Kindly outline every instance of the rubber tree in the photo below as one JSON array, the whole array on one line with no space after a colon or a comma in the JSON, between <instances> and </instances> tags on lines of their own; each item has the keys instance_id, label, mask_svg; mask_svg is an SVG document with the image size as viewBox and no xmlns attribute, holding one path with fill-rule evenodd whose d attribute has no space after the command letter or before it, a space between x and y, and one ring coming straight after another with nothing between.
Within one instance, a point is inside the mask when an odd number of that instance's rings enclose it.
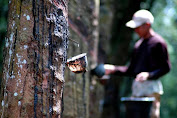
<instances>
[{"instance_id":1,"label":"rubber tree","mask_svg":"<svg viewBox=\"0 0 177 118\"><path fill-rule=\"evenodd\" d=\"M63 106L63 89L65 81L64 76L65 67L67 51L68 33L68 0L9 0L9 3L7 35L5 40L4 59L3 70L3 74L1 94L1 104L0 113L2 118L18 118L22 117L26 118L37 117L56 117L60 118L62 116Z\"/></svg>"},{"instance_id":2,"label":"rubber tree","mask_svg":"<svg viewBox=\"0 0 177 118\"><path fill-rule=\"evenodd\" d=\"M82 53L87 53L88 64L87 71L84 73L76 74L66 69L66 79L64 95L64 108L63 117L68 118L93 118L91 117L99 118L100 114L99 107L99 101L102 96L102 92L100 92L101 87L98 82L97 84L96 78L94 78L90 76L90 72L91 66L96 66L97 60L97 54L99 34L99 4L99 0L74 0L69 2L68 7L69 13L68 11L69 19L69 25L70 37L68 49L68 58L69 58Z\"/></svg>"}]
</instances>

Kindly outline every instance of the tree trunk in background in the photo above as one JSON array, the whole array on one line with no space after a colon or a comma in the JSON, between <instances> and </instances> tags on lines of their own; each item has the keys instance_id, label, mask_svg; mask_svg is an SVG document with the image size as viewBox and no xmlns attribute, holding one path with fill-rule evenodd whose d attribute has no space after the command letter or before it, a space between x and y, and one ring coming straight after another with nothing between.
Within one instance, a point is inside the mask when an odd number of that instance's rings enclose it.
<instances>
[{"instance_id":1,"label":"tree trunk in background","mask_svg":"<svg viewBox=\"0 0 177 118\"><path fill-rule=\"evenodd\" d=\"M98 52L99 48L99 44L98 46L100 36L99 38L100 30L99 32L100 20L100 0L94 0L94 8L92 13L93 17L92 24L93 25L92 32L92 39L89 47L93 47L90 49L91 53L91 60L93 60L89 63L91 64L90 67L93 68L97 66L100 62L101 58L99 58ZM97 81L98 78L94 76L91 76L90 79L91 79L90 84L90 108L89 106L90 114L90 118L99 118L101 117L102 109L102 104L104 92L104 87L100 84L99 80Z\"/></svg>"},{"instance_id":2,"label":"tree trunk in background","mask_svg":"<svg viewBox=\"0 0 177 118\"><path fill-rule=\"evenodd\" d=\"M99 0L78 0L74 1L70 1L68 6L69 12L69 17L70 37L71 39L79 43L79 48L77 44L70 40L69 43L68 54L68 58L83 53L87 53L88 61L88 66L87 70L89 70L85 73L79 74L75 74L71 72L67 69L66 74L66 79L64 97L64 107L65 109L63 114L64 118L99 118L99 117L101 113L99 110L99 102L102 97L103 91L103 87L95 80L97 79L90 76L90 72L91 66L96 66L97 62L97 55L99 32L98 26L99 10Z\"/></svg>"},{"instance_id":3,"label":"tree trunk in background","mask_svg":"<svg viewBox=\"0 0 177 118\"><path fill-rule=\"evenodd\" d=\"M125 65L127 61L129 58L130 41L132 40L132 31L131 29L126 27L125 25L127 21L129 21L132 17L133 13L139 9L140 9L140 6L141 0L131 1L133 0L128 0L122 1L124 0L119 1L119 3L115 0L113 2L113 9L114 7L113 15L111 35L110 42L111 50L109 54L112 58L108 58L111 60L107 60L109 63L119 65ZM102 118L121 118L120 106L121 106L120 99L120 89L121 85L123 82L121 78L117 76L112 76L105 86L105 92L103 113ZM123 81L126 81L126 89L129 93L131 89L131 81L126 79ZM124 92L124 95L127 95L127 93L125 94Z\"/></svg>"},{"instance_id":4,"label":"tree trunk in background","mask_svg":"<svg viewBox=\"0 0 177 118\"><path fill-rule=\"evenodd\" d=\"M63 106L62 101L63 97L64 77L65 65L67 52L66 50L67 46L68 34L68 15L67 0L62 0L59 2L56 0L9 0L8 29L4 53L4 64L2 85L1 98L1 108L0 112L2 117L9 118L21 118L19 117L27 118L56 117L60 118L62 116Z\"/></svg>"}]
</instances>

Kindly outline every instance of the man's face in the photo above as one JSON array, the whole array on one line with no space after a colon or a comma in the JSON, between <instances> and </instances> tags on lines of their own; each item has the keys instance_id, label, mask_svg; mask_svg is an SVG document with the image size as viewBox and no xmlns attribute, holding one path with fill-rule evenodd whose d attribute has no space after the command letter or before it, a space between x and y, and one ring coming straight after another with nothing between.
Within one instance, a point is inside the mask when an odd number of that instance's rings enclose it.
<instances>
[{"instance_id":1,"label":"man's face","mask_svg":"<svg viewBox=\"0 0 177 118\"><path fill-rule=\"evenodd\" d=\"M138 34L140 38L142 38L146 37L147 34L150 28L150 24L146 23L134 29L137 34Z\"/></svg>"}]
</instances>

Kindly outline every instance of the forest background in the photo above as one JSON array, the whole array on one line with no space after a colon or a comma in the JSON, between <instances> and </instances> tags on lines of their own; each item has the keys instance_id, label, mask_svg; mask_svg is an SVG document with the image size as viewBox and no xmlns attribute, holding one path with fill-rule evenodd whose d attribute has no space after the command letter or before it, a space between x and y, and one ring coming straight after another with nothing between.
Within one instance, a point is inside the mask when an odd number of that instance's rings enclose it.
<instances>
[{"instance_id":1,"label":"forest background","mask_svg":"<svg viewBox=\"0 0 177 118\"><path fill-rule=\"evenodd\" d=\"M158 33L163 36L166 41L168 45L168 50L170 55L170 59L172 64L172 68L170 72L162 78L161 79L164 86L164 94L161 99L161 118L176 118L177 116L176 109L177 111L177 101L176 103L177 96L176 87L177 83L176 79L177 75L177 62L176 60L177 56L176 52L177 48L177 1L175 0L142 0L142 1L139 7L141 8L148 9L152 12L155 18L155 22L152 27ZM120 25L123 27L111 28L105 28L104 25L109 23L112 24L120 23L119 21L113 20L109 18L113 18L116 11L117 10L117 17L121 18L124 11L125 11L126 7L123 6L127 4L124 3L128 1L128 0L123 1L119 0L115 5L115 0L101 0L100 3L100 16L99 20L100 28L100 49L108 58L106 62L110 63L112 62L115 64L120 64L114 60L121 59L125 62L126 65L132 47L136 40L138 40L138 36L131 31L132 33L131 38L133 38L134 39L129 42L130 47L128 50L128 55L123 58L122 57L118 57L114 59L111 55L115 55L115 57L119 55L118 52L121 51L117 49L117 45L121 47L122 40L112 40L114 36L116 36L110 29L116 30L119 29L120 31L118 35L122 33L120 29L125 27L124 25ZM2 74L3 51L3 48L5 43L5 39L7 26L7 21L8 13L7 15L8 7L8 0L0 0L0 78ZM127 96L131 93L130 92L128 88L127 81L129 81L129 78L122 79L122 81L120 85L120 89L119 96ZM120 5L122 6L118 9L112 10L110 9L115 8L116 5ZM109 44L111 45L107 46L105 44L104 39L106 39ZM117 36L118 39L123 38ZM106 33L104 34L105 29ZM101 29L103 28L104 30Z\"/></svg>"}]
</instances>

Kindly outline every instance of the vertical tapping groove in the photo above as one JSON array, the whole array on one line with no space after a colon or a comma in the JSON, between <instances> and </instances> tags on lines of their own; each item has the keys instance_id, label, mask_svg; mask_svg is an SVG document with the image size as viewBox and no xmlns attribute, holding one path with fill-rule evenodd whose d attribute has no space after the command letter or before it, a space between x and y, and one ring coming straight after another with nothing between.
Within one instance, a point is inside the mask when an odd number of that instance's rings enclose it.
<instances>
[{"instance_id":1,"label":"vertical tapping groove","mask_svg":"<svg viewBox=\"0 0 177 118\"><path fill-rule=\"evenodd\" d=\"M86 116L86 102L85 89L86 85L85 84L86 82L85 77L85 73L82 74L83 82L83 96L82 94L83 100L84 112L83 116L84 115L85 118Z\"/></svg>"},{"instance_id":2,"label":"vertical tapping groove","mask_svg":"<svg viewBox=\"0 0 177 118\"><path fill-rule=\"evenodd\" d=\"M33 0L33 12L34 20L33 33L33 37L35 41L36 38L36 3L35 2L37 1ZM34 92L34 118L37 118L36 110L37 102L37 90L36 83L35 81ZM33 70L35 74L34 75L34 79L37 80L35 66L36 68L36 64L34 61L33 69L35 70ZM36 62L36 54L34 49L34 55L35 53L34 59Z\"/></svg>"},{"instance_id":3,"label":"vertical tapping groove","mask_svg":"<svg viewBox=\"0 0 177 118\"><path fill-rule=\"evenodd\" d=\"M33 69L34 73L34 78L35 82L34 93L34 117L37 118L37 113L38 115L37 111L38 99L38 90L39 92L38 82L40 78L38 78L39 73L40 75L39 70L40 54L40 40L39 27L40 29L39 24L39 6L40 8L39 0L35 1L36 0L33 0L33 9L34 23L33 32L33 36L34 40L33 41L37 43L36 47L37 46L35 50L34 48L34 68L33 66L34 70Z\"/></svg>"},{"instance_id":4,"label":"vertical tapping groove","mask_svg":"<svg viewBox=\"0 0 177 118\"><path fill-rule=\"evenodd\" d=\"M37 1L33 0L33 9L32 9L34 20L33 33L34 40L35 38L36 28L35 30L36 26L36 20L35 22L36 13L36 7L35 2Z\"/></svg>"},{"instance_id":5,"label":"vertical tapping groove","mask_svg":"<svg viewBox=\"0 0 177 118\"><path fill-rule=\"evenodd\" d=\"M37 0L37 40L39 41L40 40L39 37L40 36L39 31L39 19L40 21L39 16L39 7L40 5L39 0ZM40 44L39 46L40 43L38 43L38 47L40 48Z\"/></svg>"},{"instance_id":6,"label":"vertical tapping groove","mask_svg":"<svg viewBox=\"0 0 177 118\"><path fill-rule=\"evenodd\" d=\"M61 118L62 118L64 109L64 102L63 98L64 92L64 86L62 87L63 91L61 94L62 94L61 103Z\"/></svg>"},{"instance_id":7,"label":"vertical tapping groove","mask_svg":"<svg viewBox=\"0 0 177 118\"><path fill-rule=\"evenodd\" d=\"M38 98L38 94L37 94L39 90L38 89L38 84L37 86L38 82L39 78L38 79L39 71L39 65L38 67L39 61L39 54L37 52L33 52L35 53L35 58L34 56L35 60L34 64L35 62L34 67L34 74L35 72L34 77L35 81L34 94L34 117L37 118L37 113L36 110L37 112Z\"/></svg>"},{"instance_id":8,"label":"vertical tapping groove","mask_svg":"<svg viewBox=\"0 0 177 118\"><path fill-rule=\"evenodd\" d=\"M50 69L51 79L50 77L49 86L49 117L52 118L53 110L53 83L54 73L52 69ZM48 65L49 69L53 64L53 60L52 62L53 56L53 50L52 46L53 48L52 44L53 46L52 39L52 25L50 21L49 27L49 31L48 29L49 33L49 52ZM51 12L51 7L50 10Z\"/></svg>"},{"instance_id":9,"label":"vertical tapping groove","mask_svg":"<svg viewBox=\"0 0 177 118\"><path fill-rule=\"evenodd\" d=\"M42 14L42 38L41 36L42 40L41 38L42 45L41 54L41 59L42 63L41 61L42 67L42 82L43 80L44 66L44 64L43 55L44 57L43 53L44 49L44 30L45 26L44 17L45 17L44 12L44 0L42 0L42 6L41 4ZM41 105L42 109L41 107L42 116L44 112L44 107L43 104L45 103L42 103L46 100L43 100L44 95L43 97L44 91L42 88L41 98L41 102L42 106ZM44 85L41 85L41 89L42 87Z\"/></svg>"}]
</instances>

